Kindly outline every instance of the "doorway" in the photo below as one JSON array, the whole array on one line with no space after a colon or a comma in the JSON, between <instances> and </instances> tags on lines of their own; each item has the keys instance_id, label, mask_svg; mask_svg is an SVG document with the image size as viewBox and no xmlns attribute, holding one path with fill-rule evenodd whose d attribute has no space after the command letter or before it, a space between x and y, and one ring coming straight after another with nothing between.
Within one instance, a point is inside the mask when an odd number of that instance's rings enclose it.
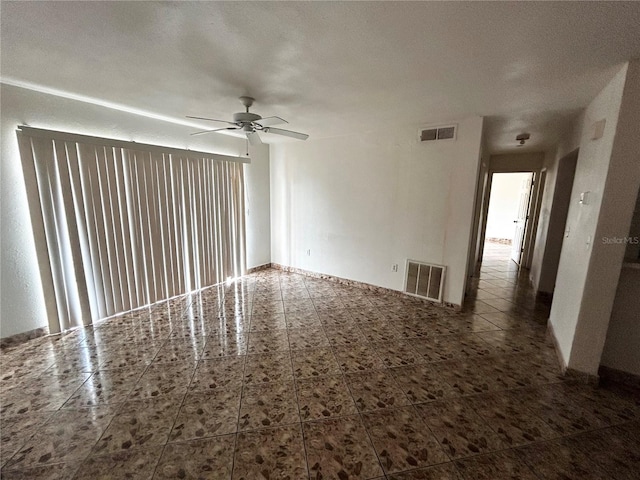
<instances>
[{"instance_id":1,"label":"doorway","mask_svg":"<svg viewBox=\"0 0 640 480\"><path fill-rule=\"evenodd\" d=\"M498 251L507 256L518 266L525 266L526 254L530 215L533 195L534 177L534 172L517 172L515 173L493 173L491 181L491 187L484 239L484 250L490 249L493 254Z\"/></svg>"},{"instance_id":2,"label":"doorway","mask_svg":"<svg viewBox=\"0 0 640 480\"><path fill-rule=\"evenodd\" d=\"M576 149L559 160L556 175L551 206L548 219L546 240L542 248L540 266L536 283L538 293L552 296L555 288L555 284L565 232L567 218L570 205L574 178L580 149Z\"/></svg>"},{"instance_id":3,"label":"doorway","mask_svg":"<svg viewBox=\"0 0 640 480\"><path fill-rule=\"evenodd\" d=\"M522 160L499 156L482 165L478 176L477 193L474 220L474 230L472 235L466 289L466 293L470 294L475 280L479 279L481 267L488 253L492 261L503 260L508 264L510 270L530 269L532 262L547 173L542 153L532 156L524 155ZM488 230L488 216L492 216L491 227ZM500 221L494 222L496 216Z\"/></svg>"}]
</instances>

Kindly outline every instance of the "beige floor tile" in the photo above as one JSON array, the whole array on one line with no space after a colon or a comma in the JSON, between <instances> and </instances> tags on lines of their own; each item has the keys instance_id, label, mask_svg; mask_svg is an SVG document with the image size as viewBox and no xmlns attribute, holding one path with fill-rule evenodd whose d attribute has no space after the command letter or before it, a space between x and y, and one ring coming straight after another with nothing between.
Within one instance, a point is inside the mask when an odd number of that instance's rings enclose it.
<instances>
[{"instance_id":1,"label":"beige floor tile","mask_svg":"<svg viewBox=\"0 0 640 480\"><path fill-rule=\"evenodd\" d=\"M157 480L166 479L213 480L230 480L233 466L233 457L235 446L235 435L223 435L185 442L168 444L164 449L153 478Z\"/></svg>"},{"instance_id":2,"label":"beige floor tile","mask_svg":"<svg viewBox=\"0 0 640 480\"><path fill-rule=\"evenodd\" d=\"M297 395L301 419L305 421L352 414L358 412L350 392L342 376L329 376L320 378L297 380Z\"/></svg>"},{"instance_id":3,"label":"beige floor tile","mask_svg":"<svg viewBox=\"0 0 640 480\"><path fill-rule=\"evenodd\" d=\"M2 469L2 480L67 480L73 477L74 473L78 468L78 464L67 465L67 464L57 463L59 464L51 464L40 466L21 469Z\"/></svg>"},{"instance_id":4,"label":"beige floor tile","mask_svg":"<svg viewBox=\"0 0 640 480\"><path fill-rule=\"evenodd\" d=\"M402 472L391 474L387 477L390 480L463 480L463 478L452 463L444 464Z\"/></svg>"},{"instance_id":5,"label":"beige floor tile","mask_svg":"<svg viewBox=\"0 0 640 480\"><path fill-rule=\"evenodd\" d=\"M240 431L283 425L300 422L300 418L296 398L294 383L270 383L265 385L248 385L243 388L238 427Z\"/></svg>"},{"instance_id":6,"label":"beige floor tile","mask_svg":"<svg viewBox=\"0 0 640 480\"><path fill-rule=\"evenodd\" d=\"M246 356L233 356L231 357L223 357L216 359L206 360L202 360L198 363L189 387L189 392L205 392L222 388L229 389L236 389L241 388Z\"/></svg>"},{"instance_id":7,"label":"beige floor tile","mask_svg":"<svg viewBox=\"0 0 640 480\"><path fill-rule=\"evenodd\" d=\"M363 421L372 441L385 473L390 473L447 462L449 459L436 439L419 417L412 406L393 409L383 409L363 414Z\"/></svg>"},{"instance_id":8,"label":"beige floor tile","mask_svg":"<svg viewBox=\"0 0 640 480\"><path fill-rule=\"evenodd\" d=\"M290 353L287 351L283 352L278 352L262 354L248 355L246 361L244 372L244 385L256 385L271 382L287 382L293 380L293 372Z\"/></svg>"},{"instance_id":9,"label":"beige floor tile","mask_svg":"<svg viewBox=\"0 0 640 480\"><path fill-rule=\"evenodd\" d=\"M0 377L0 427L2 431L2 478L32 480L82 478L186 478L240 479L281 478L296 480L311 478L384 480L404 480L442 480L522 478L636 479L640 457L640 403L621 389L591 387L567 381L561 373L553 346L544 335L550 305L537 299L528 285L514 285L522 275L487 244L478 290L470 293L461 312L398 295L392 295L278 270L263 270L233 282L113 317L72 333L36 339L2 351L2 373Z\"/></svg>"},{"instance_id":10,"label":"beige floor tile","mask_svg":"<svg viewBox=\"0 0 640 480\"><path fill-rule=\"evenodd\" d=\"M130 400L146 399L164 395L185 395L196 367L197 363L192 361L186 361L175 364L152 364L147 368L134 387L129 396Z\"/></svg>"},{"instance_id":11,"label":"beige floor tile","mask_svg":"<svg viewBox=\"0 0 640 480\"><path fill-rule=\"evenodd\" d=\"M222 333L217 335L212 335L207 338L202 355L202 359L210 359L228 356L245 355L247 353L248 339L248 335L244 333Z\"/></svg>"},{"instance_id":12,"label":"beige floor tile","mask_svg":"<svg viewBox=\"0 0 640 480\"><path fill-rule=\"evenodd\" d=\"M234 457L233 480L253 480L261 478L303 479L307 478L307 467L305 459L303 439L300 425L298 424L238 433L237 437Z\"/></svg>"},{"instance_id":13,"label":"beige floor tile","mask_svg":"<svg viewBox=\"0 0 640 480\"><path fill-rule=\"evenodd\" d=\"M181 441L232 433L237 431L241 392L241 388L231 389L224 388L201 393L191 393L185 397L168 439L170 442Z\"/></svg>"},{"instance_id":14,"label":"beige floor tile","mask_svg":"<svg viewBox=\"0 0 640 480\"><path fill-rule=\"evenodd\" d=\"M323 328L318 326L319 327L313 327L293 329L294 328L288 330L289 343L291 350L299 350L323 348L329 347L329 341L325 333ZM296 353L294 356L298 355L300 353Z\"/></svg>"},{"instance_id":15,"label":"beige floor tile","mask_svg":"<svg viewBox=\"0 0 640 480\"><path fill-rule=\"evenodd\" d=\"M366 373L350 374L345 376L347 384L352 394L354 400L359 411L365 411L409 405L410 401L396 382L390 371L371 371Z\"/></svg>"},{"instance_id":16,"label":"beige floor tile","mask_svg":"<svg viewBox=\"0 0 640 480\"><path fill-rule=\"evenodd\" d=\"M72 464L80 462L87 456L115 415L116 411L112 406L100 406L75 410L61 410L54 414L22 447L7 463L5 467L16 469L36 466L51 463L61 463Z\"/></svg>"},{"instance_id":17,"label":"beige floor tile","mask_svg":"<svg viewBox=\"0 0 640 480\"><path fill-rule=\"evenodd\" d=\"M74 478L74 480L91 480L107 478L133 478L143 480L152 479L161 454L163 449L162 445L155 447L123 451L101 456L91 456L84 462Z\"/></svg>"},{"instance_id":18,"label":"beige floor tile","mask_svg":"<svg viewBox=\"0 0 640 480\"><path fill-rule=\"evenodd\" d=\"M415 405L416 409L451 459L456 459L481 453L487 453L492 451L501 450L508 447L475 411L459 400L450 400Z\"/></svg>"},{"instance_id":19,"label":"beige floor tile","mask_svg":"<svg viewBox=\"0 0 640 480\"><path fill-rule=\"evenodd\" d=\"M510 480L515 478L525 480L535 480L538 478L526 464L521 457L516 454L512 449L507 451L480 455L461 460L455 463L458 469L465 477L472 478L479 480Z\"/></svg>"},{"instance_id":20,"label":"beige floor tile","mask_svg":"<svg viewBox=\"0 0 640 480\"><path fill-rule=\"evenodd\" d=\"M339 364L344 373L355 373L370 370L379 370L385 368L385 364L375 351L375 349L369 344L358 344L358 345L334 347L333 350Z\"/></svg>"},{"instance_id":21,"label":"beige floor tile","mask_svg":"<svg viewBox=\"0 0 640 480\"><path fill-rule=\"evenodd\" d=\"M311 478L330 478L369 479L381 476L383 472L366 430L359 416L355 415L341 418L304 423L304 438L310 474Z\"/></svg>"},{"instance_id":22,"label":"beige floor tile","mask_svg":"<svg viewBox=\"0 0 640 480\"><path fill-rule=\"evenodd\" d=\"M342 372L333 352L330 348L322 348L318 349L307 349L295 352L292 356L294 375L296 379L301 379L314 378L322 376L335 375L340 375Z\"/></svg>"},{"instance_id":23,"label":"beige floor tile","mask_svg":"<svg viewBox=\"0 0 640 480\"><path fill-rule=\"evenodd\" d=\"M0 467L4 465L32 436L53 414L53 412L37 412L29 414L11 416L9 417L3 417L0 426L1 434L0 443L1 441L0 456Z\"/></svg>"},{"instance_id":24,"label":"beige floor tile","mask_svg":"<svg viewBox=\"0 0 640 480\"><path fill-rule=\"evenodd\" d=\"M123 404L91 452L96 455L107 454L142 447L162 445L166 443L182 402L183 396L166 395L151 399L132 401Z\"/></svg>"}]
</instances>

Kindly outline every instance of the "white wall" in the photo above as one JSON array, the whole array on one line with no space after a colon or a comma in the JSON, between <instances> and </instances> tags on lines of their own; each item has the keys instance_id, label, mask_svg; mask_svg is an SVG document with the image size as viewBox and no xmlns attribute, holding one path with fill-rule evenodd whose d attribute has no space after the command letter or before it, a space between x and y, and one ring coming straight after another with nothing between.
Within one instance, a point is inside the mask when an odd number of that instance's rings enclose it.
<instances>
[{"instance_id":1,"label":"white wall","mask_svg":"<svg viewBox=\"0 0 640 480\"><path fill-rule=\"evenodd\" d=\"M602 355L601 364L614 369L640 376L640 268L625 267L622 270L618 284L615 300L604 347Z\"/></svg>"},{"instance_id":2,"label":"white wall","mask_svg":"<svg viewBox=\"0 0 640 480\"><path fill-rule=\"evenodd\" d=\"M531 152L527 153L519 153L507 154L491 155L490 160L490 168L491 172L529 172L539 170L544 167L545 155L543 152Z\"/></svg>"},{"instance_id":3,"label":"white wall","mask_svg":"<svg viewBox=\"0 0 640 480\"><path fill-rule=\"evenodd\" d=\"M640 193L638 194L629 233L629 238L627 241L625 252L625 259L629 262L640 262Z\"/></svg>"},{"instance_id":4,"label":"white wall","mask_svg":"<svg viewBox=\"0 0 640 480\"><path fill-rule=\"evenodd\" d=\"M560 160L579 147L582 133L584 111L569 128L561 136L562 140L555 149L545 153L544 164L547 174L540 213L538 230L535 239L534 250L530 272L530 279L535 289L539 290L542 285L548 285L542 277L543 271L548 270L546 246L549 238L549 225L555 192L558 168ZM553 284L555 284L557 265L554 265ZM540 291L551 292L548 287ZM558 259L560 254L557 251Z\"/></svg>"},{"instance_id":5,"label":"white wall","mask_svg":"<svg viewBox=\"0 0 640 480\"><path fill-rule=\"evenodd\" d=\"M566 227L570 233L564 238L550 320L562 357L569 368L596 375L605 340L624 253L624 245L605 244L601 239L606 236L627 236L640 180L640 165L637 152L637 139L640 135L640 63L633 62L621 70L588 106L579 122L580 148ZM592 140L593 123L606 118L605 134L600 139ZM587 204L579 204L580 192L589 192Z\"/></svg>"},{"instance_id":6,"label":"white wall","mask_svg":"<svg viewBox=\"0 0 640 480\"><path fill-rule=\"evenodd\" d=\"M488 209L488 202L485 197L489 184L490 177L489 172L490 155L486 146L486 137L484 129L487 127L483 125L483 139L481 145L481 155L479 171L476 189L476 195L474 211L474 217L471 244L472 253L469 257L469 263L467 269L467 275L468 279L467 284L467 294L471 290L473 285L470 280L479 272L479 262L482 256L484 244L484 231L482 227L486 225L485 220Z\"/></svg>"},{"instance_id":7,"label":"white wall","mask_svg":"<svg viewBox=\"0 0 640 480\"><path fill-rule=\"evenodd\" d=\"M564 235L565 225L569 208L577 158L577 150L559 159L555 157L555 152L548 155L547 180L544 194L534 252L530 273L530 278L536 291L551 294L553 293Z\"/></svg>"},{"instance_id":8,"label":"white wall","mask_svg":"<svg viewBox=\"0 0 640 480\"><path fill-rule=\"evenodd\" d=\"M486 237L490 238L513 239L515 231L514 220L517 219L521 187L522 182L532 174L528 173L499 173L493 175L492 185L487 220Z\"/></svg>"},{"instance_id":9,"label":"white wall","mask_svg":"<svg viewBox=\"0 0 640 480\"><path fill-rule=\"evenodd\" d=\"M417 141L418 126L352 134L347 136L276 145L271 146L271 182L272 262L355 280L398 290L402 290L406 260L410 258L448 266L444 300L461 305L465 285L483 121L480 116L460 120L457 141L450 142L421 143ZM392 272L392 264L399 264L399 272Z\"/></svg>"},{"instance_id":10,"label":"white wall","mask_svg":"<svg viewBox=\"0 0 640 480\"><path fill-rule=\"evenodd\" d=\"M530 279L535 290L538 291L543 268L543 264L545 255L545 248L548 236L549 223L555 190L558 165L558 159L556 153L557 148L545 154L544 166L546 173L546 177L542 201L540 207L540 212L538 220L538 227L534 241L534 248L530 270Z\"/></svg>"},{"instance_id":11,"label":"white wall","mask_svg":"<svg viewBox=\"0 0 640 480\"><path fill-rule=\"evenodd\" d=\"M270 171L269 146L265 144L258 147L250 147L251 164L245 165L246 204L245 206L247 226L246 236L247 254L247 268L254 268L271 262L270 203Z\"/></svg>"},{"instance_id":12,"label":"white wall","mask_svg":"<svg viewBox=\"0 0 640 480\"><path fill-rule=\"evenodd\" d=\"M97 136L206 151L237 156L243 153L246 143L241 139L216 134L194 137L188 136L195 128L166 122L87 103L2 84L1 136L2 140L0 187L0 219L1 223L0 246L1 297L0 302L0 337L5 337L47 325L44 303L29 215L15 131L19 124ZM269 195L268 156L266 151L258 155L257 165L247 167L247 188L251 212L247 225L247 237L269 239L269 233L265 226L269 221ZM268 262L267 247L254 241L248 245L247 258L256 264Z\"/></svg>"},{"instance_id":13,"label":"white wall","mask_svg":"<svg viewBox=\"0 0 640 480\"><path fill-rule=\"evenodd\" d=\"M625 263L621 271L602 355L601 364L614 369L640 376L640 264L638 260L638 239L640 239L640 192L637 194L628 236L632 243L618 248L625 250ZM640 64L631 64L626 83L621 116L621 121L635 129L635 136L630 139L632 144L640 135ZM635 146L636 190L640 190L640 174L638 164L640 157ZM629 134L629 130L624 130L619 133L623 136ZM614 180L616 187L618 182Z\"/></svg>"}]
</instances>

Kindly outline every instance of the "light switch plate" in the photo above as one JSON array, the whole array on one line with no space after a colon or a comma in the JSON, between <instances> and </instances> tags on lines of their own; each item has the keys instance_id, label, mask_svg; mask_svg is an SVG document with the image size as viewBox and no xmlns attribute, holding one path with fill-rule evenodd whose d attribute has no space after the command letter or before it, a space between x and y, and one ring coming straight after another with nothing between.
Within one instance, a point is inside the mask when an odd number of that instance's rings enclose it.
<instances>
[{"instance_id":1,"label":"light switch plate","mask_svg":"<svg viewBox=\"0 0 640 480\"><path fill-rule=\"evenodd\" d=\"M592 132L592 136L591 139L594 140L600 139L603 136L606 123L606 119L603 119L598 121L593 124Z\"/></svg>"},{"instance_id":2,"label":"light switch plate","mask_svg":"<svg viewBox=\"0 0 640 480\"><path fill-rule=\"evenodd\" d=\"M581 192L580 195L580 199L579 203L583 205L588 205L588 202L589 192Z\"/></svg>"}]
</instances>

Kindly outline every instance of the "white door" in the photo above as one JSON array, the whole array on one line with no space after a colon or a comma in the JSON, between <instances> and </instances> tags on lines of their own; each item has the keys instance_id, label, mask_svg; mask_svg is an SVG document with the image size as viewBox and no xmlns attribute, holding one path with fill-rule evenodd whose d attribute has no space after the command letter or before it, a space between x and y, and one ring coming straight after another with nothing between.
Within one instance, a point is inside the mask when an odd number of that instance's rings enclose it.
<instances>
[{"instance_id":1,"label":"white door","mask_svg":"<svg viewBox=\"0 0 640 480\"><path fill-rule=\"evenodd\" d=\"M533 174L530 174L523 180L521 185L517 217L514 221L515 227L515 231L512 243L511 259L520 266L522 259L522 255L524 248L524 240L529 212L530 201L533 182L532 183Z\"/></svg>"}]
</instances>

